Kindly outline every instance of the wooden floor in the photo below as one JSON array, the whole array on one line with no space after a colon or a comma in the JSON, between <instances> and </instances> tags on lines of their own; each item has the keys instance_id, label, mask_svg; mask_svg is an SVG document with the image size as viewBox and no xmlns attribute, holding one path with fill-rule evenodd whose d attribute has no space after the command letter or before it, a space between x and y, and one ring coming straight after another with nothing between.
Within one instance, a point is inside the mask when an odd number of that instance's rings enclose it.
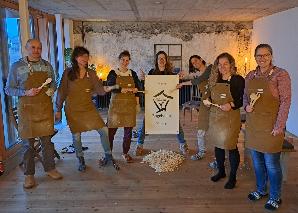
<instances>
[{"instance_id":1,"label":"wooden floor","mask_svg":"<svg viewBox=\"0 0 298 213\"><path fill-rule=\"evenodd\" d=\"M37 163L36 179L39 185L33 189L24 190L22 186L24 177L22 173L22 169L18 167L6 176L0 178L0 213L14 212L18 213L29 212L43 213L66 212L81 212L124 213L128 212L145 213L193 213L249 213L266 212L263 207L265 199L254 203L247 200L247 193L254 189L255 180L252 170L244 167L239 168L237 187L232 190L223 189L226 179L217 183L210 182L210 176L214 174L213 170L208 167L208 163L213 160L213 148L208 146L208 155L204 160L196 162L187 159L176 172L161 174L155 173L148 165L140 163L141 157L136 158L135 163L125 164L121 158L121 144L122 130L117 133L114 152L121 168L118 172L111 168L101 169L97 167L97 159L102 151L96 131L83 134L83 145L90 147L85 153L86 162L88 166L86 173L77 172L77 160L74 154L63 154L61 160L57 160L57 168L64 174L64 179L57 181L52 180L44 174L40 163ZM284 184L282 193L283 203L279 212L288 213L298 213L298 152L291 154L289 162L289 180ZM152 135L145 138L145 148L156 150L163 148L178 151L176 136L162 136ZM183 126L187 140L193 153L195 149L196 139L196 126L197 120L190 121L190 116L188 112ZM59 132L54 139L56 150L71 144L71 135L67 128ZM136 145L135 138L130 149L133 151ZM140 125L143 117L139 114L138 125ZM184 120L181 116L182 125Z\"/></svg>"}]
</instances>

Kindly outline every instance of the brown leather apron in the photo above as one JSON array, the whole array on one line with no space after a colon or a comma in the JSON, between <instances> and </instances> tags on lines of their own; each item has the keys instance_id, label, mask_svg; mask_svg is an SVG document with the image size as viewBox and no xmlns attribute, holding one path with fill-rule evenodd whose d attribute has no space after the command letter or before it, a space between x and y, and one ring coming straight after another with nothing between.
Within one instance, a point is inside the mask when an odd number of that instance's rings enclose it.
<instances>
[{"instance_id":1,"label":"brown leather apron","mask_svg":"<svg viewBox=\"0 0 298 213\"><path fill-rule=\"evenodd\" d=\"M210 97L210 91L208 88L208 81L203 81L198 85L200 93L201 93L201 103L199 107L198 124L198 129L201 130L207 131L209 123L209 108L203 104L203 100L208 99L206 98Z\"/></svg>"},{"instance_id":2,"label":"brown leather apron","mask_svg":"<svg viewBox=\"0 0 298 213\"><path fill-rule=\"evenodd\" d=\"M47 136L54 134L54 122L53 105L51 97L45 94L49 86L45 86L45 87L41 89L40 93L35 96L23 96L19 98L18 109L18 131L21 138L24 139ZM25 89L28 90L32 88L37 88L43 84L47 80L48 76L47 72L38 71L34 71L29 73L27 79L25 83Z\"/></svg>"},{"instance_id":3,"label":"brown leather apron","mask_svg":"<svg viewBox=\"0 0 298 213\"><path fill-rule=\"evenodd\" d=\"M264 90L260 97L255 103L253 112L250 113L246 113L246 123L245 127L246 131L245 139L246 143L246 147L260 152L269 153L276 153L282 151L283 137L283 133L276 136L270 135L273 129L277 118L279 107L279 100L272 96L271 92L269 88L269 78L254 78L248 82L247 86L248 96L252 93L256 93L259 91Z\"/></svg>"},{"instance_id":4,"label":"brown leather apron","mask_svg":"<svg viewBox=\"0 0 298 213\"><path fill-rule=\"evenodd\" d=\"M236 148L241 125L240 116L240 109L235 110L231 109L231 110L227 112L223 111L219 108L212 105L210 109L209 120L209 126L207 135L208 139L208 142L213 143L215 147L231 150ZM230 85L225 83L216 83L216 85L211 88L211 94L212 102L216 104L222 105L233 101L230 90Z\"/></svg>"},{"instance_id":5,"label":"brown leather apron","mask_svg":"<svg viewBox=\"0 0 298 213\"><path fill-rule=\"evenodd\" d=\"M109 109L108 114L108 128L128 127L132 127L136 126L136 101L135 94L133 93L112 93ZM118 85L122 88L135 88L135 86L134 81L132 76L120 76L118 75L116 79L116 84Z\"/></svg>"},{"instance_id":6,"label":"brown leather apron","mask_svg":"<svg viewBox=\"0 0 298 213\"><path fill-rule=\"evenodd\" d=\"M92 97L93 87L91 80L87 77L88 73L86 71L86 77L72 81L69 81L68 90L68 95L66 99L65 110L67 121L69 126L72 133L76 133L100 129L105 126L104 122L92 101Z\"/></svg>"}]
</instances>

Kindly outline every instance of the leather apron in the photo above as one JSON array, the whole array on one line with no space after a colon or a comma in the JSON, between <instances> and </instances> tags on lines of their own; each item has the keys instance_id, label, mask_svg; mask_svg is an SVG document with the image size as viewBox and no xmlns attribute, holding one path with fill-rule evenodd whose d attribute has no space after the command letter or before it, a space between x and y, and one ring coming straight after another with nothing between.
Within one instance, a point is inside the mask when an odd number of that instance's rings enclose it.
<instances>
[{"instance_id":1,"label":"leather apron","mask_svg":"<svg viewBox=\"0 0 298 213\"><path fill-rule=\"evenodd\" d=\"M209 126L207 135L208 138L208 142L213 143L215 147L223 149L227 149L229 150L236 149L241 126L240 115L240 109L233 110L233 109L227 112L223 111L219 108L212 105L210 109L209 122ZM230 90L230 85L225 83L217 83L214 87L211 88L211 94L212 102L216 104L221 105L232 102L233 100Z\"/></svg>"},{"instance_id":2,"label":"leather apron","mask_svg":"<svg viewBox=\"0 0 298 213\"><path fill-rule=\"evenodd\" d=\"M68 91L68 95L66 99L65 107L65 111L68 124L72 133L76 133L100 129L105 126L104 122L96 108L93 103L92 98L93 86L91 81L88 76L88 72L86 72L86 76L81 79L77 79L73 81L69 81Z\"/></svg>"},{"instance_id":3,"label":"leather apron","mask_svg":"<svg viewBox=\"0 0 298 213\"><path fill-rule=\"evenodd\" d=\"M48 87L47 85L41 89L40 93L35 96L23 96L19 97L18 110L18 131L21 138L24 139L47 136L54 134L54 120L53 105L51 97L46 94ZM48 73L41 71L35 71L29 73L26 81L25 82L25 90L28 90L32 88L37 88L45 82L48 77Z\"/></svg>"},{"instance_id":4,"label":"leather apron","mask_svg":"<svg viewBox=\"0 0 298 213\"><path fill-rule=\"evenodd\" d=\"M208 99L206 98L210 97L210 91L208 88L208 81L203 81L198 85L200 93L201 93L201 103L199 107L198 124L198 129L201 130L207 131L209 124L209 107L208 107L203 104L203 100Z\"/></svg>"},{"instance_id":5,"label":"leather apron","mask_svg":"<svg viewBox=\"0 0 298 213\"><path fill-rule=\"evenodd\" d=\"M132 127L136 126L136 101L135 94L133 93L112 93L109 109L108 114L108 128L128 127ZM118 75L116 79L116 84L120 86L120 88L135 88L135 84L132 76L122 76Z\"/></svg>"},{"instance_id":6,"label":"leather apron","mask_svg":"<svg viewBox=\"0 0 298 213\"><path fill-rule=\"evenodd\" d=\"M255 103L253 112L249 113L246 113L246 123L245 127L246 131L245 139L246 143L246 147L260 152L267 153L276 153L281 151L284 138L283 133L276 136L270 135L273 129L277 118L279 107L279 100L273 96L269 88L269 78L254 78L248 82L247 88L249 98L251 93L256 93L261 90L264 90L260 97Z\"/></svg>"}]
</instances>

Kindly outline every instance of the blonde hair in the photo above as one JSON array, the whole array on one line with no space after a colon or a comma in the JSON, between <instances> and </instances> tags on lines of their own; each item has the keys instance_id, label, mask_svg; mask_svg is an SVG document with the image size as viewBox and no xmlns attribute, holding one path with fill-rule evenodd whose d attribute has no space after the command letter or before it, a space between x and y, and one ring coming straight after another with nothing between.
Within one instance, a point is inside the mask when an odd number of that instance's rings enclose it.
<instances>
[{"instance_id":1,"label":"blonde hair","mask_svg":"<svg viewBox=\"0 0 298 213\"><path fill-rule=\"evenodd\" d=\"M233 75L237 74L237 69L235 64L235 60L233 56L226 52L224 53L223 53L218 56L217 57L215 61L214 60L214 65L212 67L211 73L209 79L209 83L210 87L214 86L218 81L221 77L221 75L218 68L219 59L224 58L228 59L229 62L231 66L231 74Z\"/></svg>"}]
</instances>

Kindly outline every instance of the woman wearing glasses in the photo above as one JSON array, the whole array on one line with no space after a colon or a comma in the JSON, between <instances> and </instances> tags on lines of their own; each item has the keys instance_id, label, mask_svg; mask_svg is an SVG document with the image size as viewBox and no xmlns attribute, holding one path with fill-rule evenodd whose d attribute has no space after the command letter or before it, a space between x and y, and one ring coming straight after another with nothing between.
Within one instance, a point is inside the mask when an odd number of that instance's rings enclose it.
<instances>
[{"instance_id":1,"label":"woman wearing glasses","mask_svg":"<svg viewBox=\"0 0 298 213\"><path fill-rule=\"evenodd\" d=\"M259 200L267 195L267 183L269 178L270 185L269 198L265 206L266 209L273 210L277 209L281 203L281 193L282 175L280 163L280 157L284 136L284 131L288 115L291 99L291 82L289 74L284 70L273 65L272 60L272 56L273 52L271 46L267 44L259 44L255 50L255 59L258 65L256 69L250 72L246 77L246 86L244 96L244 108L247 113L246 117L246 147L250 149L256 177L256 191L249 193L248 198L253 201Z\"/></svg>"}]
</instances>

